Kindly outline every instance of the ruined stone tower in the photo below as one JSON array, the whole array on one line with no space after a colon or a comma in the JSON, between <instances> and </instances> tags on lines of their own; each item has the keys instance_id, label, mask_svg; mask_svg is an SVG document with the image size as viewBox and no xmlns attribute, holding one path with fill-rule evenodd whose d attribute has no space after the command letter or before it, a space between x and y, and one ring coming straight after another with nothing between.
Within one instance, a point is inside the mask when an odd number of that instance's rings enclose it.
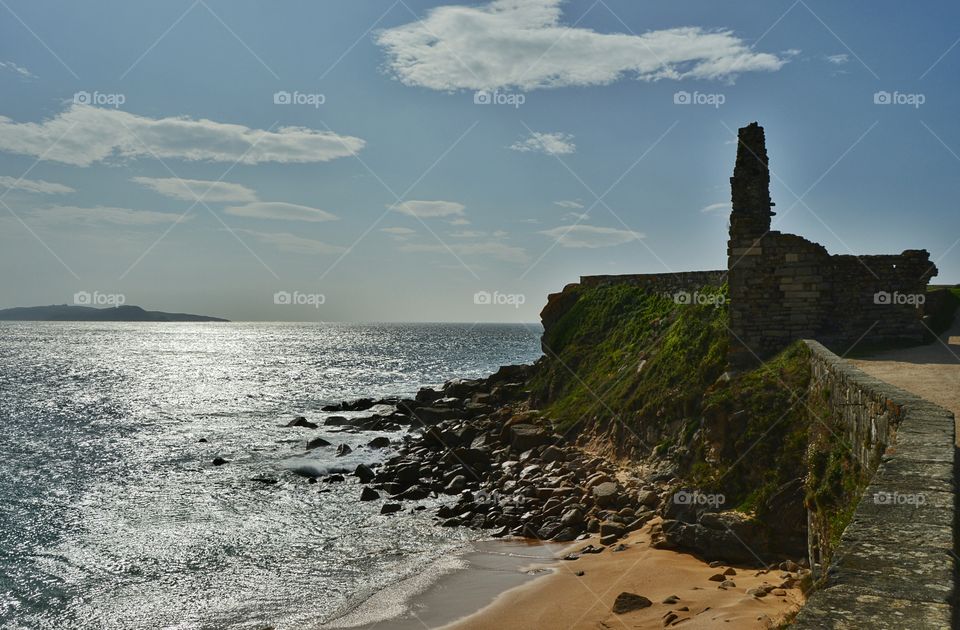
<instances>
[{"instance_id":1,"label":"ruined stone tower","mask_svg":"<svg viewBox=\"0 0 960 630\"><path fill-rule=\"evenodd\" d=\"M755 122L739 130L737 156L731 184L732 207L728 247L728 273L730 329L730 362L737 366L750 366L768 357L796 339L811 338L834 346L841 354L857 343L892 342L920 343L924 336L922 311L928 280L938 273L926 250L908 250L899 255L830 255L824 247L798 236L771 230L772 206L769 191L770 175L763 128Z\"/></svg>"}]
</instances>

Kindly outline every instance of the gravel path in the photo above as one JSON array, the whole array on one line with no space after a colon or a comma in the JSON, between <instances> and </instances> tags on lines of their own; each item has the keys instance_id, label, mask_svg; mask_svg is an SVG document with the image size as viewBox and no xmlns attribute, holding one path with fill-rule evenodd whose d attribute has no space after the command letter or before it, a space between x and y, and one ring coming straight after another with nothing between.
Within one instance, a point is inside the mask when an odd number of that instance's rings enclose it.
<instances>
[{"instance_id":1,"label":"gravel path","mask_svg":"<svg viewBox=\"0 0 960 630\"><path fill-rule=\"evenodd\" d=\"M919 395L952 411L956 419L960 420L960 317L956 317L951 328L935 342L924 346L881 352L874 355L850 360L857 367L871 375ZM960 445L960 422L958 422L958 445Z\"/></svg>"}]
</instances>

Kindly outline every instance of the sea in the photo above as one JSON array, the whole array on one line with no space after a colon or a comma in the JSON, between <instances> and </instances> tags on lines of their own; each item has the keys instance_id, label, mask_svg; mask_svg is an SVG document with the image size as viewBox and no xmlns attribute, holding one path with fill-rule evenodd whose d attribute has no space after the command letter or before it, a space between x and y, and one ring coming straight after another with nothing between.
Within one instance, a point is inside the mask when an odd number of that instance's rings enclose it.
<instances>
[{"instance_id":1,"label":"sea","mask_svg":"<svg viewBox=\"0 0 960 630\"><path fill-rule=\"evenodd\" d=\"M381 324L0 322L0 629L115 629L312 628L334 622L376 593L417 576L424 578L455 569L459 553L479 536L473 531L435 526L430 515L443 498L421 501L428 509L381 517L379 501L359 502L360 484L349 475L342 483L311 483L295 470L331 475L390 457L394 449L374 450L364 445L380 434L399 442L403 434L283 427L298 414L323 425L325 404L362 397L411 396L423 385L438 385L453 377L483 377L505 364L528 363L540 357L540 325ZM334 448L304 449L313 437L351 446L353 453L337 458ZM212 466L217 456L229 463Z\"/></svg>"}]
</instances>

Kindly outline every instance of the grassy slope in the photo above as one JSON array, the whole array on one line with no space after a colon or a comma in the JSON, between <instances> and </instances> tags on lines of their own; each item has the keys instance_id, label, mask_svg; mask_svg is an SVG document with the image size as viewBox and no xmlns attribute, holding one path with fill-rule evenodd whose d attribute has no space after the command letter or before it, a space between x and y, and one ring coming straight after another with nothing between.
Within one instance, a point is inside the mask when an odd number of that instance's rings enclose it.
<instances>
[{"instance_id":1,"label":"grassy slope","mask_svg":"<svg viewBox=\"0 0 960 630\"><path fill-rule=\"evenodd\" d=\"M726 376L727 314L725 307L676 305L671 298L624 285L601 287L572 287L578 301L545 332L544 343L547 356L530 385L536 403L559 431L598 431L633 443L632 448L622 450L635 456L669 460L689 482L702 489L725 492L729 505L756 515L761 523L777 520L768 501L786 484L808 482L808 501L817 509L845 512L849 500L850 480L841 477L845 467L824 441L822 433L812 430L806 397L810 377L807 346L798 341L758 369ZM629 431L604 431L618 424L613 418L621 419ZM830 527L842 529L847 513ZM725 293L725 288L704 288L702 292ZM808 456L816 470L808 476Z\"/></svg>"}]
</instances>

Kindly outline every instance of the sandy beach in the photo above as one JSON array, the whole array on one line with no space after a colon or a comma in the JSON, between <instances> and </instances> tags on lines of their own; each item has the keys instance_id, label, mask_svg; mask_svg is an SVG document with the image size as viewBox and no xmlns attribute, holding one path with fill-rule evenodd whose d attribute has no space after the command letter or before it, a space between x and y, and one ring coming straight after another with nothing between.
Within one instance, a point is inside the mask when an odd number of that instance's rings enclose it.
<instances>
[{"instance_id":1,"label":"sandy beach","mask_svg":"<svg viewBox=\"0 0 960 630\"><path fill-rule=\"evenodd\" d=\"M596 538L561 546L515 540L478 542L475 550L463 557L461 567L418 589L412 580L374 596L350 614L322 627L406 630L441 627L445 630L504 630L628 628L633 629L658 629L663 627L761 629L774 628L802 605L803 598L798 588L772 592L764 597L748 596L747 591L768 584L781 585L784 573L776 568L766 572L757 569L725 565L714 567L692 555L650 548L650 524L600 553L582 555L574 561L560 559L590 544L599 546ZM613 602L622 591L642 595L653 602L650 607L623 614L612 613ZM726 576L736 584L725 589L709 578L732 568L735 574ZM396 611L393 615L383 616L385 610Z\"/></svg>"},{"instance_id":2,"label":"sandy beach","mask_svg":"<svg viewBox=\"0 0 960 630\"><path fill-rule=\"evenodd\" d=\"M446 626L445 630L517 629L658 628L678 626L685 628L718 628L757 629L774 627L803 603L799 589L789 589L779 596L771 593L761 599L745 593L766 583L780 585L782 572L776 569L764 572L749 568L733 567L736 574L728 577L737 585L723 590L710 577L731 568L727 565L712 567L694 556L650 547L650 525L620 541L627 547L618 553L609 548L598 554L584 554L576 561L561 561L553 565L552 573L502 593L489 605L475 613ZM611 609L616 597L624 591L644 596L654 602L650 607L624 614L614 614ZM578 542L574 547L579 548L596 540ZM673 603L662 603L672 596L677 600ZM671 614L676 617L668 622L664 620Z\"/></svg>"}]
</instances>

